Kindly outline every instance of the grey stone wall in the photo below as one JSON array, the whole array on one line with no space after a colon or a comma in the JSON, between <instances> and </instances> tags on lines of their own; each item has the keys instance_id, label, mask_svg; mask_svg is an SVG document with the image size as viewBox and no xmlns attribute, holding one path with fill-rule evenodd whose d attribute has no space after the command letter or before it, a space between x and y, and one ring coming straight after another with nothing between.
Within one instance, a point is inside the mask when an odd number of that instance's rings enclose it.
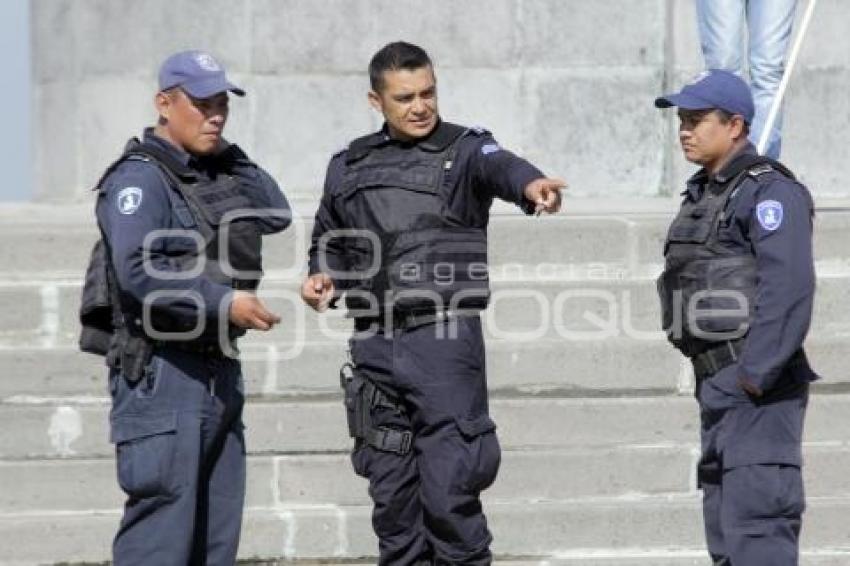
<instances>
[{"instance_id":1,"label":"grey stone wall","mask_svg":"<svg viewBox=\"0 0 850 566\"><path fill-rule=\"evenodd\" d=\"M35 195L40 200L81 201L104 167L119 153L124 141L155 119L152 103L157 65L171 51L198 46L214 53L250 94L233 102L228 134L276 176L291 197L318 197L328 157L352 138L380 125L380 118L366 106L366 68L371 53L387 42L401 38L424 46L437 64L442 114L451 121L488 127L503 144L530 158L550 174L567 178L574 196L616 197L673 195L689 168L678 155L672 116L663 116L652 108L653 97L701 69L692 0L319 0L33 0ZM850 12L847 0L821 0L787 102L785 159L821 196L850 196L850 163L845 150L850 122L850 41L841 29Z\"/></svg>"}]
</instances>

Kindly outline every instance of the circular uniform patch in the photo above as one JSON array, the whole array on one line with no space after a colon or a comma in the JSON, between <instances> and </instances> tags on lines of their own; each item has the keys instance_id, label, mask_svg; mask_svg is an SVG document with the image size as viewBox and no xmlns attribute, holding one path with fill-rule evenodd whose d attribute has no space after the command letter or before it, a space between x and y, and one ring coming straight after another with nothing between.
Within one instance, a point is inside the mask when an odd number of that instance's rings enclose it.
<instances>
[{"instance_id":1,"label":"circular uniform patch","mask_svg":"<svg viewBox=\"0 0 850 566\"><path fill-rule=\"evenodd\" d=\"M765 230L774 231L780 227L783 219L783 208L780 202L773 200L768 200L758 203L756 210L757 218L760 224Z\"/></svg>"},{"instance_id":2,"label":"circular uniform patch","mask_svg":"<svg viewBox=\"0 0 850 566\"><path fill-rule=\"evenodd\" d=\"M126 187L119 192L117 198L117 206L120 213L127 215L133 214L140 206L142 199L142 190L138 187Z\"/></svg>"}]
</instances>

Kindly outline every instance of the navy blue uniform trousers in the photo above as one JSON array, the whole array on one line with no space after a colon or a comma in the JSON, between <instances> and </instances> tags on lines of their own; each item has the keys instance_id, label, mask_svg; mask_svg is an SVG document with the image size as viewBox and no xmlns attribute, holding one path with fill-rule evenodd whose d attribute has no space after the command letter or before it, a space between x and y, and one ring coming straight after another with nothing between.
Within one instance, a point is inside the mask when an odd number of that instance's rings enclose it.
<instances>
[{"instance_id":1,"label":"navy blue uniform trousers","mask_svg":"<svg viewBox=\"0 0 850 566\"><path fill-rule=\"evenodd\" d=\"M143 378L133 385L114 369L109 376L113 403L110 416L112 441L116 446L118 483L127 496L121 525L113 543L113 559L116 566L133 565L180 566L192 565L230 566L235 563L241 524L245 485L245 450L241 416L244 399L240 364L235 360L166 349L155 353Z\"/></svg>"},{"instance_id":2,"label":"navy blue uniform trousers","mask_svg":"<svg viewBox=\"0 0 850 566\"><path fill-rule=\"evenodd\" d=\"M698 383L696 393L700 405L702 454L698 467L698 482L703 491L703 510L708 550L715 564L726 566L797 566L799 537L805 503L801 470L803 425L808 398L808 383L795 382L792 373L786 370L777 387L758 400L750 397L738 386L738 365L732 364Z\"/></svg>"},{"instance_id":3,"label":"navy blue uniform trousers","mask_svg":"<svg viewBox=\"0 0 850 566\"><path fill-rule=\"evenodd\" d=\"M500 451L494 424L488 415L484 346L480 318L464 317L456 320L431 324L408 330L395 330L351 339L351 355L358 369L383 390L401 401L402 411L376 406L371 412L374 425L413 431L412 450L404 455L379 450L369 445L358 444L351 456L355 472L369 480L369 493L374 503L372 523L379 540L380 565L430 564L489 564L491 537L479 498L480 492L494 482L500 462Z\"/></svg>"}]
</instances>

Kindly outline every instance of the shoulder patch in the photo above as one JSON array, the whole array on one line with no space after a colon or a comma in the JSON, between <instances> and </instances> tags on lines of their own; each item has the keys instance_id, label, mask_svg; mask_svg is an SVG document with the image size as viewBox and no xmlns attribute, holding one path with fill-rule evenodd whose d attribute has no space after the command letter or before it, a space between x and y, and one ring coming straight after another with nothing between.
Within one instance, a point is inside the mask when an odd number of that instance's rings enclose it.
<instances>
[{"instance_id":1,"label":"shoulder patch","mask_svg":"<svg viewBox=\"0 0 850 566\"><path fill-rule=\"evenodd\" d=\"M757 204L756 211L757 218L760 224L765 230L774 231L780 227L783 219L783 206L779 201L773 200L766 200Z\"/></svg>"},{"instance_id":2,"label":"shoulder patch","mask_svg":"<svg viewBox=\"0 0 850 566\"><path fill-rule=\"evenodd\" d=\"M755 177L775 170L770 164L764 163L765 164L760 164L753 167L748 170L748 174Z\"/></svg>"},{"instance_id":3,"label":"shoulder patch","mask_svg":"<svg viewBox=\"0 0 850 566\"><path fill-rule=\"evenodd\" d=\"M481 146L481 153L486 155L500 151L501 149L499 145L495 143L489 143Z\"/></svg>"},{"instance_id":4,"label":"shoulder patch","mask_svg":"<svg viewBox=\"0 0 850 566\"><path fill-rule=\"evenodd\" d=\"M117 207L121 214L128 215L135 213L138 209L142 201L142 190L138 187L127 187L118 192L116 201Z\"/></svg>"}]
</instances>

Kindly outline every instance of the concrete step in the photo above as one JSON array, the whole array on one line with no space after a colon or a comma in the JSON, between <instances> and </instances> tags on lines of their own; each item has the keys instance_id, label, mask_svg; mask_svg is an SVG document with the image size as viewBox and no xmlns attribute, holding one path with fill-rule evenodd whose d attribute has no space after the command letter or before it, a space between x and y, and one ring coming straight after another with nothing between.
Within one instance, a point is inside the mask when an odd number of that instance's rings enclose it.
<instances>
[{"instance_id":1,"label":"concrete step","mask_svg":"<svg viewBox=\"0 0 850 566\"><path fill-rule=\"evenodd\" d=\"M553 449L537 451L504 450L498 479L483 495L488 503L535 503L601 497L645 497L692 494L696 491L695 470L698 447L694 445L628 446L592 449ZM124 498L117 485L114 459L109 458L87 459L69 459L0 461L0 484L17 488L0 491L0 514L48 512L78 512L83 510L120 508ZM248 457L247 504L249 508L276 505L368 505L367 482L353 473L347 453ZM850 479L844 471L850 468L850 444L806 444L805 449L806 494L810 497L850 496Z\"/></svg>"},{"instance_id":2,"label":"concrete step","mask_svg":"<svg viewBox=\"0 0 850 566\"><path fill-rule=\"evenodd\" d=\"M502 445L506 450L627 446L664 446L697 443L699 425L697 404L687 396L599 398L553 398L545 396L495 400L491 401L491 414L498 425ZM102 457L110 455L114 449L108 444L108 401L102 398L83 397L76 399L41 400L25 399L17 403L0 403L0 459L12 460L28 458L73 457ZM340 399L310 401L283 398L276 401L249 402L244 410L249 452L257 454L281 454L311 452L346 451L351 447ZM814 443L842 443L846 441L847 415L850 410L850 394L816 394L811 397L806 428L806 441Z\"/></svg>"},{"instance_id":3,"label":"concrete step","mask_svg":"<svg viewBox=\"0 0 850 566\"><path fill-rule=\"evenodd\" d=\"M672 392L693 389L693 378L690 364L665 341L614 338L583 342L547 339L531 342L487 340L488 387L494 394L507 395L513 392L555 392L576 397L607 395L641 391ZM339 386L338 371L347 358L348 341L293 344L270 344L249 340L240 348L247 393L251 396L276 395L335 394ZM0 382L0 400L23 396L56 397L106 394L106 371L103 358L81 352L72 346L49 348L0 348L0 364L4 369L4 377ZM850 382L850 373L846 368L847 339L815 337L807 340L806 349L813 366L824 378L819 384L845 384Z\"/></svg>"},{"instance_id":4,"label":"concrete step","mask_svg":"<svg viewBox=\"0 0 850 566\"><path fill-rule=\"evenodd\" d=\"M496 566L708 566L707 552L703 549L669 548L657 548L655 549L639 549L607 550L585 549L569 553L560 553L554 556L521 559L511 558L501 559L497 557L492 563ZM804 549L801 553L800 562L801 566L847 566L850 561L850 550L834 549L822 549L810 550ZM256 566L289 566L293 564L316 564L311 560L278 561L248 560L238 564ZM343 566L355 564L370 564L370 560L354 560L343 562L321 560L319 563L325 566Z\"/></svg>"},{"instance_id":5,"label":"concrete step","mask_svg":"<svg viewBox=\"0 0 850 566\"><path fill-rule=\"evenodd\" d=\"M662 560L698 559L702 541L702 521L697 498L696 494L684 497L606 498L530 504L492 503L485 508L494 538L493 551L498 554L556 559L557 563L622 564L617 558L628 560L658 558ZM334 559L375 557L376 542L370 526L369 506L305 505L248 507L245 515L240 558ZM106 560L119 517L117 509L74 513L0 514L0 540L16 540L14 560L24 563L46 563ZM803 548L820 559L845 557L850 541L845 519L850 509L848 498L810 498L803 531ZM807 564L829 564L814 561Z\"/></svg>"},{"instance_id":6,"label":"concrete step","mask_svg":"<svg viewBox=\"0 0 850 566\"><path fill-rule=\"evenodd\" d=\"M553 217L527 218L519 214L493 216L489 225L490 261L495 266L507 264L534 266L542 263L562 266L572 264L585 267L611 264L627 271L640 271L640 266L660 264L662 245L672 214L667 212L626 212L604 206L597 211L586 205L580 213L568 212ZM25 279L36 273L48 273L58 277L80 276L84 270L92 246L98 235L91 209L75 207L64 216L40 206L20 212L8 207L0 211L0 236L4 243L0 265L0 276ZM266 238L264 245L265 266L267 270L288 272L290 276L302 273L313 224L311 214L295 218L291 227L284 233ZM818 212L816 223L816 259L823 261L848 260L844 235L850 225L850 210L826 209ZM529 244L518 245L517 233Z\"/></svg>"},{"instance_id":7,"label":"concrete step","mask_svg":"<svg viewBox=\"0 0 850 566\"><path fill-rule=\"evenodd\" d=\"M490 307L482 315L485 334L491 338L515 341L534 341L544 338L586 341L625 337L647 340L662 340L660 309L654 279L621 279L609 278L573 280L495 280ZM39 346L75 345L79 332L78 316L80 295L80 281L0 283L0 299L7 307L0 312L0 347ZM272 310L282 316L282 323L270 333L252 333L247 342L297 344L304 341L343 340L350 334L352 323L342 308L319 315L304 305L300 298L299 283L293 280L272 280L264 283L258 293ZM812 335L850 337L850 304L845 300L850 283L850 275L836 275L819 278L812 327Z\"/></svg>"},{"instance_id":8,"label":"concrete step","mask_svg":"<svg viewBox=\"0 0 850 566\"><path fill-rule=\"evenodd\" d=\"M563 553L555 556L520 559L507 558L503 559L496 558L492 563L496 566L650 566L706 566L708 558L705 549L678 549L661 548L653 549L594 550L594 549L583 550L573 553ZM822 550L802 550L800 562L801 566L846 566L850 560L850 551L838 549ZM239 562L239 564L255 566L288 566L292 564L312 564L317 563L309 560L263 561L248 560ZM368 560L355 560L343 562L321 560L320 564L327 566L341 566L370 563Z\"/></svg>"}]
</instances>

